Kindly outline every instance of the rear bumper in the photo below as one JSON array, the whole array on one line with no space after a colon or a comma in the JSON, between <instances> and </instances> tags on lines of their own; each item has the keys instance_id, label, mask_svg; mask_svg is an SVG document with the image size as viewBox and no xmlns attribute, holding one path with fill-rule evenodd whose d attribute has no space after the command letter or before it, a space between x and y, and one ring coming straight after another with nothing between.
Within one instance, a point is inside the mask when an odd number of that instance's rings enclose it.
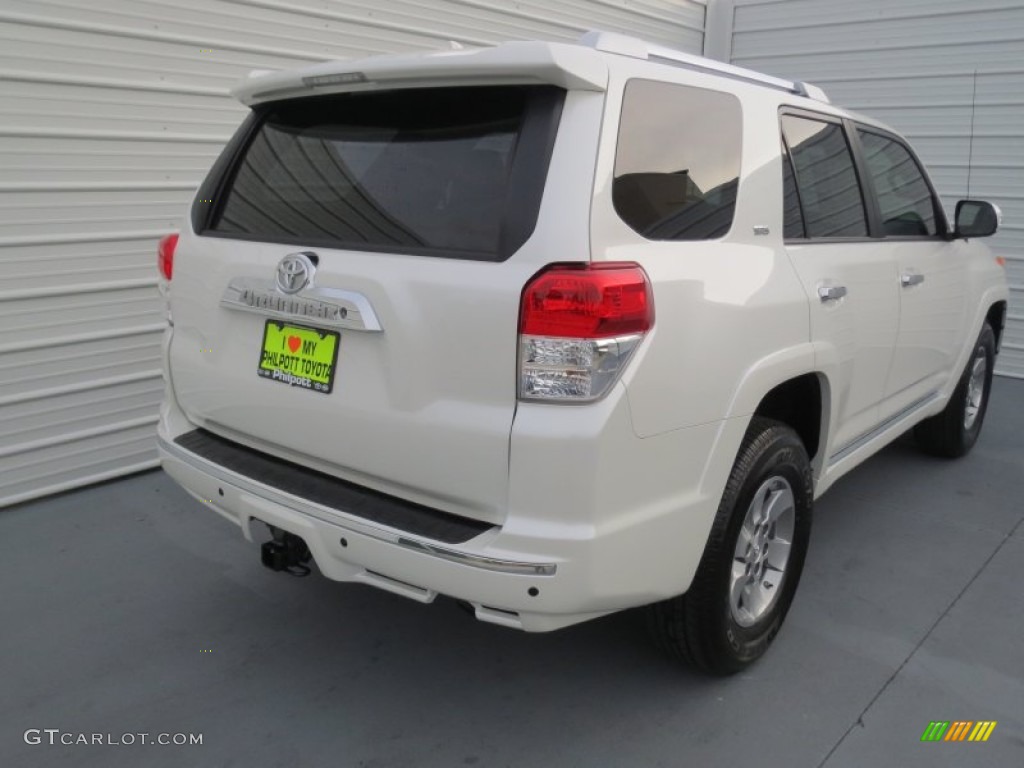
<instances>
[{"instance_id":1,"label":"rear bumper","mask_svg":"<svg viewBox=\"0 0 1024 768\"><path fill-rule=\"evenodd\" d=\"M365 535L400 547L471 567L501 573L541 576L554 576L558 568L555 563L519 561L481 555L451 547L444 544L461 544L498 529L494 526L467 521L463 524L451 523L445 528L439 522L415 523L418 528L427 528L428 532L414 530L399 533L403 529L379 524L365 515L350 517L347 527L337 520L327 519L322 521L341 530L352 531L354 525ZM200 429L171 442L161 437L158 441L163 463L185 465L193 471L218 481L216 498L201 499L219 511L226 494L224 490L225 483L245 493L290 509L299 501L308 506L307 514L319 519L324 513L336 517L342 514L339 507L317 500L314 494L291 489L280 483L275 483L267 472L264 482L256 471L241 471L225 461L219 462L205 450L199 450L197 444L204 439ZM237 452L258 455L253 451L236 446ZM181 467L167 470L177 478ZM210 435L206 440L225 441Z\"/></svg>"},{"instance_id":2,"label":"rear bumper","mask_svg":"<svg viewBox=\"0 0 1024 768\"><path fill-rule=\"evenodd\" d=\"M511 499L527 504L527 496L534 493L538 488L547 490L543 499L530 495L528 513L510 509L502 526L472 522L468 536L448 536L445 531L425 535L391 519L389 524L325 503L308 482L285 488L267 472L240 468L185 439L194 429L170 397L165 402L159 430L159 454L165 471L196 498L241 529L250 542L268 538L263 522L304 538L318 569L329 579L364 583L426 603L432 602L439 593L472 603L478 619L527 631L549 631L615 611L664 599L687 590L703 550L719 494L701 492L699 478L713 446L729 422L670 433L663 437L642 440L632 434L624 398L601 432L625 430L629 434L605 435L609 443L588 460L588 454L575 450L575 458L564 460L552 468L513 461ZM552 413L539 413L533 428L528 417L521 422L516 440L548 447L544 451L528 449L532 457L550 450L573 451L573 445L553 445ZM610 475L601 465L628 457L639 465ZM577 429L557 430L567 441L590 440ZM529 495L516 491L517 484L529 484ZM621 491L602 490L602 482ZM576 419L584 409L569 409Z\"/></svg>"},{"instance_id":3,"label":"rear bumper","mask_svg":"<svg viewBox=\"0 0 1024 768\"><path fill-rule=\"evenodd\" d=\"M321 573L336 581L359 581L429 604L440 592L474 603L480 618L513 627L542 631L586 619L591 615L567 616L553 622L538 617L526 620L513 612L527 601L531 586L543 595L558 572L558 563L541 560L513 559L485 554L487 540L493 540L498 529L492 529L457 547L376 525L262 484L210 462L161 436L158 444L164 470L196 498L239 527L250 542L266 537L259 523L269 524L304 538ZM514 608L497 609L498 604Z\"/></svg>"}]
</instances>

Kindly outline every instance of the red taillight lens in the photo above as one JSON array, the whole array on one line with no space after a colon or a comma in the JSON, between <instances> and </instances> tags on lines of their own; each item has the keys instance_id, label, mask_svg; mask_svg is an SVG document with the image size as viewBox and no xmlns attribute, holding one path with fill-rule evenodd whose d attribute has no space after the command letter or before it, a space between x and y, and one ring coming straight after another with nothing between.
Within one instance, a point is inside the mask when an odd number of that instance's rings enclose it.
<instances>
[{"instance_id":1,"label":"red taillight lens","mask_svg":"<svg viewBox=\"0 0 1024 768\"><path fill-rule=\"evenodd\" d=\"M633 263L601 263L584 265L558 265L550 267L535 277L524 289L521 305L520 333L524 335L586 339L607 338L629 334L644 333L652 327L654 319L653 297L650 283L642 267Z\"/></svg>"},{"instance_id":2,"label":"red taillight lens","mask_svg":"<svg viewBox=\"0 0 1024 768\"><path fill-rule=\"evenodd\" d=\"M167 235L160 239L158 247L158 268L162 276L167 280L172 280L174 255L179 237L178 233Z\"/></svg>"}]
</instances>

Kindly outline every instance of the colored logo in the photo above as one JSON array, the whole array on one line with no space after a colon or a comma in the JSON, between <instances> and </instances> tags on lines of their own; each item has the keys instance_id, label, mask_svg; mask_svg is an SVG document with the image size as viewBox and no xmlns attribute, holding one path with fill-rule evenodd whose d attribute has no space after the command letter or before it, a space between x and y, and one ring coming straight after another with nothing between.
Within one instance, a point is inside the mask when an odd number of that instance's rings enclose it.
<instances>
[{"instance_id":1,"label":"colored logo","mask_svg":"<svg viewBox=\"0 0 1024 768\"><path fill-rule=\"evenodd\" d=\"M953 741L963 742L961 741L983 742L988 740L997 725L997 721L931 721L920 738L922 742Z\"/></svg>"}]
</instances>

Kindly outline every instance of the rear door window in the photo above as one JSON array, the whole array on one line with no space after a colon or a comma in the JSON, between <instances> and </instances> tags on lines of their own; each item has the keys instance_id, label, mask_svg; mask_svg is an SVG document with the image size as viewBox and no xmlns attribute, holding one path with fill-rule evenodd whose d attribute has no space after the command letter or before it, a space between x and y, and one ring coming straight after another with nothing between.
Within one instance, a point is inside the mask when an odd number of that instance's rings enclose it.
<instances>
[{"instance_id":1,"label":"rear door window","mask_svg":"<svg viewBox=\"0 0 1024 768\"><path fill-rule=\"evenodd\" d=\"M340 95L289 101L264 108L257 128L233 167L204 233L253 240L496 260L507 257L527 239L535 224L564 91L544 85L462 88L430 88Z\"/></svg>"},{"instance_id":2,"label":"rear door window","mask_svg":"<svg viewBox=\"0 0 1024 768\"><path fill-rule=\"evenodd\" d=\"M866 237L868 233L867 219L862 195L851 152L843 127L840 123L783 114L782 120L783 132L793 167L806 237L812 238ZM789 232L796 228L791 222Z\"/></svg>"},{"instance_id":3,"label":"rear door window","mask_svg":"<svg viewBox=\"0 0 1024 768\"><path fill-rule=\"evenodd\" d=\"M675 84L636 79L627 82L622 106L613 182L613 204L620 218L638 233L651 240L704 240L724 236L731 227L736 200L742 145L742 115L739 100L732 94Z\"/></svg>"},{"instance_id":4,"label":"rear door window","mask_svg":"<svg viewBox=\"0 0 1024 768\"><path fill-rule=\"evenodd\" d=\"M881 215L883 232L887 236L924 237L937 235L936 202L920 168L909 150L896 140L872 131L858 128L858 134L863 151L863 157L874 185Z\"/></svg>"}]
</instances>

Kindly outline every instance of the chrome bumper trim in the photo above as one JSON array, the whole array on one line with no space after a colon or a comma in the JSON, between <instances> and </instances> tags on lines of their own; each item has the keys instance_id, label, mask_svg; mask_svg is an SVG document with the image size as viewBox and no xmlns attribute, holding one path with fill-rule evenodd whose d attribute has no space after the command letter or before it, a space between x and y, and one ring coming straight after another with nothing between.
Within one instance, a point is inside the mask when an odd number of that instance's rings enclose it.
<instances>
[{"instance_id":1,"label":"chrome bumper trim","mask_svg":"<svg viewBox=\"0 0 1024 768\"><path fill-rule=\"evenodd\" d=\"M509 560L464 552L410 536L405 533L380 527L370 522L356 518L347 530L407 549L451 562L493 572L521 575L540 576L554 576L557 570L557 564ZM320 521L346 530L345 521L337 519L343 512L277 490L272 487L258 483L240 474L227 470L188 451L158 435L158 446L160 450L195 469L212 476L229 485L295 511L294 501L298 500L304 505L322 510L322 515L309 515Z\"/></svg>"},{"instance_id":2,"label":"chrome bumper trim","mask_svg":"<svg viewBox=\"0 0 1024 768\"><path fill-rule=\"evenodd\" d=\"M478 568L506 573L539 576L553 576L556 572L557 568L556 564L534 563L507 560L461 552L441 546L403 536L398 538L397 544L402 547L450 561Z\"/></svg>"}]
</instances>

